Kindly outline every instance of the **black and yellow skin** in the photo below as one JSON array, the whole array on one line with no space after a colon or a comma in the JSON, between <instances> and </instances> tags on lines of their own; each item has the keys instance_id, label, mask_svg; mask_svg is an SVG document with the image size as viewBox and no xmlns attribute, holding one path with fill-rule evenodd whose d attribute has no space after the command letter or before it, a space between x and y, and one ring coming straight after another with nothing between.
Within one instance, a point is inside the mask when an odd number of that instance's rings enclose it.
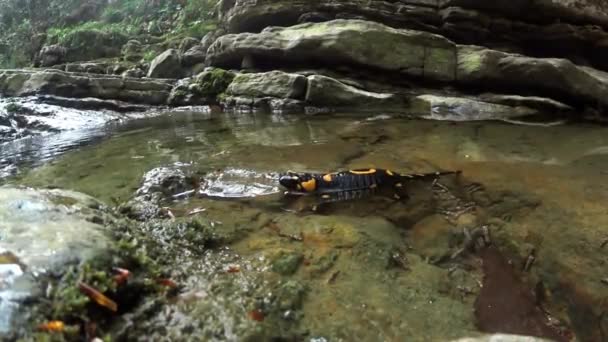
<instances>
[{"instance_id":1,"label":"black and yellow skin","mask_svg":"<svg viewBox=\"0 0 608 342\"><path fill-rule=\"evenodd\" d=\"M321 203L341 201L361 198L370 195L380 192L385 193L389 193L396 199L400 199L408 196L404 191L404 183L411 180L416 180L433 179L442 175L459 173L459 171L438 172L422 174L408 174L402 175L387 169L359 169L325 174L288 172L287 174L281 175L279 180L280 184L288 190L288 194L295 195L315 195L319 197Z\"/></svg>"}]
</instances>

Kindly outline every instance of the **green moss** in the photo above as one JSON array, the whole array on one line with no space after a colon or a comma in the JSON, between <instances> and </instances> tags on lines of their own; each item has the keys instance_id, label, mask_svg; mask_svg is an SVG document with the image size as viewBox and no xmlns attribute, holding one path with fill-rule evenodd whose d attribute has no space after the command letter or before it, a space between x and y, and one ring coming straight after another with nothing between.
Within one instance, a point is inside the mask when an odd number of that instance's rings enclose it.
<instances>
[{"instance_id":1,"label":"green moss","mask_svg":"<svg viewBox=\"0 0 608 342\"><path fill-rule=\"evenodd\" d=\"M236 74L222 69L217 68L210 71L201 73L197 78L197 87L200 94L204 96L209 97L217 98L217 96L225 92L228 87L233 80Z\"/></svg>"},{"instance_id":2,"label":"green moss","mask_svg":"<svg viewBox=\"0 0 608 342\"><path fill-rule=\"evenodd\" d=\"M165 290L154 280L169 274L157 260L171 262L171 255L178 255L178 251L161 246L145 233L145 227L126 220L117 220L107 226L108 233L117 241L115 245L89 259L50 271L42 276L41 283L47 286L47 299L35 306L27 308L29 331L32 335L26 335L24 339L33 338L37 340L77 340L83 338L85 333L82 322L95 322L97 326L97 334L112 336L116 333L115 324L118 317L123 314L132 312L142 301L153 302L163 301ZM115 302L118 307L118 314L96 303L79 288L82 283L94 288ZM41 322L59 320L71 328L59 333L47 334L37 332L37 327ZM126 282L120 284L116 282L112 267L120 267L130 270L130 275Z\"/></svg>"},{"instance_id":3,"label":"green moss","mask_svg":"<svg viewBox=\"0 0 608 342\"><path fill-rule=\"evenodd\" d=\"M10 114L14 114L19 112L22 107L19 105L13 102L10 102L5 108L6 111Z\"/></svg>"},{"instance_id":4,"label":"green moss","mask_svg":"<svg viewBox=\"0 0 608 342\"><path fill-rule=\"evenodd\" d=\"M483 57L478 51L472 50L467 50L465 51L460 51L458 54L458 67L461 73L463 72L467 74L473 73L481 69L483 62Z\"/></svg>"},{"instance_id":5,"label":"green moss","mask_svg":"<svg viewBox=\"0 0 608 342\"><path fill-rule=\"evenodd\" d=\"M75 42L74 41L79 39L82 35L88 32L93 31L98 34L122 36L136 33L136 28L122 23L109 24L103 22L94 21L90 22L86 22L77 26L67 27L56 27L50 28L47 32L47 43L52 44L57 44L57 43L68 46L73 46ZM94 42L88 41L89 44Z\"/></svg>"},{"instance_id":6,"label":"green moss","mask_svg":"<svg viewBox=\"0 0 608 342\"><path fill-rule=\"evenodd\" d=\"M335 263L339 254L333 250L322 256L312 265L310 269L312 273L320 274L325 272L331 268Z\"/></svg>"},{"instance_id":7,"label":"green moss","mask_svg":"<svg viewBox=\"0 0 608 342\"><path fill-rule=\"evenodd\" d=\"M303 259L303 257L301 254L293 252L287 252L283 253L280 253L275 259L272 264L272 270L282 275L290 275L296 272L299 266Z\"/></svg>"},{"instance_id":8,"label":"green moss","mask_svg":"<svg viewBox=\"0 0 608 342\"><path fill-rule=\"evenodd\" d=\"M281 285L278 290L278 307L282 310L297 309L301 308L304 296L306 292L306 287L300 283L296 281L290 280Z\"/></svg>"},{"instance_id":9,"label":"green moss","mask_svg":"<svg viewBox=\"0 0 608 342\"><path fill-rule=\"evenodd\" d=\"M159 54L155 51L153 50L149 50L145 52L144 53L142 59L146 62L150 62Z\"/></svg>"}]
</instances>

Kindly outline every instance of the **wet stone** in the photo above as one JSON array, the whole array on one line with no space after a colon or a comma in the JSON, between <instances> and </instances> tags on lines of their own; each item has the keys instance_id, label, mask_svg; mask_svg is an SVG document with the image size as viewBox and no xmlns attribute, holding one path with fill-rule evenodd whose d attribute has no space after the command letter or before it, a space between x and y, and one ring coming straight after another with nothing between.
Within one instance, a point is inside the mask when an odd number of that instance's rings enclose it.
<instances>
[{"instance_id":1,"label":"wet stone","mask_svg":"<svg viewBox=\"0 0 608 342\"><path fill-rule=\"evenodd\" d=\"M339 256L338 252L334 250L331 250L319 256L314 256L309 268L309 272L314 275L319 275L324 273L333 267L337 260Z\"/></svg>"},{"instance_id":2,"label":"wet stone","mask_svg":"<svg viewBox=\"0 0 608 342\"><path fill-rule=\"evenodd\" d=\"M95 199L80 193L62 190L39 190L24 188L0 187L0 273L2 281L0 281L0 337L9 333L16 323L24 324L15 316L25 301L32 300L36 302L41 293L41 276L49 272L62 272L67 266L94 259L109 248L110 242L103 226L92 222L93 217L110 217L103 210L92 208L104 208Z\"/></svg>"},{"instance_id":3,"label":"wet stone","mask_svg":"<svg viewBox=\"0 0 608 342\"><path fill-rule=\"evenodd\" d=\"M303 258L302 254L290 252L280 252L275 258L272 264L272 270L282 275L290 275L296 272Z\"/></svg>"},{"instance_id":4,"label":"wet stone","mask_svg":"<svg viewBox=\"0 0 608 342\"><path fill-rule=\"evenodd\" d=\"M130 218L142 221L156 217L169 215L161 209L161 204L171 199L171 196L193 190L197 183L196 178L186 176L183 170L176 167L159 167L146 172L143 177L142 184L136 192L134 197L120 206L120 211Z\"/></svg>"},{"instance_id":5,"label":"wet stone","mask_svg":"<svg viewBox=\"0 0 608 342\"><path fill-rule=\"evenodd\" d=\"M304 296L306 292L306 288L300 283L296 281L287 281L281 285L278 289L278 305L281 310L298 309L301 307Z\"/></svg>"},{"instance_id":6,"label":"wet stone","mask_svg":"<svg viewBox=\"0 0 608 342\"><path fill-rule=\"evenodd\" d=\"M301 235L305 243L324 245L328 245L337 248L344 248L351 247L357 244L361 238L358 228L359 228L354 219L346 217L327 216L308 216L300 218L292 215L283 215L276 219L276 223L280 228L282 233L289 235L297 236Z\"/></svg>"},{"instance_id":7,"label":"wet stone","mask_svg":"<svg viewBox=\"0 0 608 342\"><path fill-rule=\"evenodd\" d=\"M408 242L416 253L433 261L438 261L450 255L450 246L453 235L455 231L454 227L444 218L439 215L432 215L420 221L410 229L408 231Z\"/></svg>"}]
</instances>

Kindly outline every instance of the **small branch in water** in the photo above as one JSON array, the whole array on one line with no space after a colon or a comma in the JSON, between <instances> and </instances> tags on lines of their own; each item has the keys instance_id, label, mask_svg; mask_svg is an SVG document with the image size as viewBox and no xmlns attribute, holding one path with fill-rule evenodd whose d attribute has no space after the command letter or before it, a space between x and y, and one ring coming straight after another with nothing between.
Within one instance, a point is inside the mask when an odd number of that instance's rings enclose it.
<instances>
[{"instance_id":1,"label":"small branch in water","mask_svg":"<svg viewBox=\"0 0 608 342\"><path fill-rule=\"evenodd\" d=\"M530 252L528 256L524 265L523 270L524 272L528 272L532 266L535 261L536 257L535 258L536 250L533 248Z\"/></svg>"},{"instance_id":2,"label":"small branch in water","mask_svg":"<svg viewBox=\"0 0 608 342\"><path fill-rule=\"evenodd\" d=\"M191 210L186 214L189 216L194 215L199 213L204 212L208 209L205 208L195 208Z\"/></svg>"},{"instance_id":3,"label":"small branch in water","mask_svg":"<svg viewBox=\"0 0 608 342\"><path fill-rule=\"evenodd\" d=\"M340 273L339 269L338 271L333 272L327 280L327 284L331 284L331 283L335 282L335 281L337 277Z\"/></svg>"},{"instance_id":4,"label":"small branch in water","mask_svg":"<svg viewBox=\"0 0 608 342\"><path fill-rule=\"evenodd\" d=\"M467 228L463 228L463 235L465 236L463 246L451 255L451 259L455 259L468 250L475 250L475 246L479 250L491 244L490 233L488 226L484 226L476 228L471 231Z\"/></svg>"},{"instance_id":5,"label":"small branch in water","mask_svg":"<svg viewBox=\"0 0 608 342\"><path fill-rule=\"evenodd\" d=\"M194 188L193 190L189 190L181 193L176 194L172 196L174 199L178 199L189 196L195 193L196 191Z\"/></svg>"}]
</instances>

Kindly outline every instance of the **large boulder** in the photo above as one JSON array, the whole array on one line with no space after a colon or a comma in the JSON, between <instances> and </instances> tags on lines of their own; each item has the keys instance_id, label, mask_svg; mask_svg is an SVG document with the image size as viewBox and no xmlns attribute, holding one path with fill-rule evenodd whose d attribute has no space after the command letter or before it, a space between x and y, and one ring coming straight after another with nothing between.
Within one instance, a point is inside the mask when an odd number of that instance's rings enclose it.
<instances>
[{"instance_id":1,"label":"large boulder","mask_svg":"<svg viewBox=\"0 0 608 342\"><path fill-rule=\"evenodd\" d=\"M206 51L215 41L216 39L225 34L226 34L225 30L221 29L217 29L209 32L201 39L201 43L202 49Z\"/></svg>"},{"instance_id":2,"label":"large boulder","mask_svg":"<svg viewBox=\"0 0 608 342\"><path fill-rule=\"evenodd\" d=\"M181 62L181 58L178 51L174 49L169 49L164 52L155 58L151 63L147 76L153 78L169 78L176 79L181 77L183 73Z\"/></svg>"},{"instance_id":3,"label":"large boulder","mask_svg":"<svg viewBox=\"0 0 608 342\"><path fill-rule=\"evenodd\" d=\"M396 95L387 93L376 93L356 88L329 77L318 75L313 75L308 77L308 86L306 94L306 103L320 107L328 106L331 107L348 107L360 109L367 109L383 107L401 106L405 103L404 99Z\"/></svg>"},{"instance_id":4,"label":"large boulder","mask_svg":"<svg viewBox=\"0 0 608 342\"><path fill-rule=\"evenodd\" d=\"M373 68L412 76L449 81L454 79L456 63L456 45L443 37L425 32L408 30L399 30L377 23L359 20L336 20L322 23L306 23L286 28L269 28L258 34L232 34L219 37L207 52L207 62L212 66L239 67L246 56L262 59L274 59L280 63L317 63L329 65L347 64L362 67Z\"/></svg>"},{"instance_id":5,"label":"large boulder","mask_svg":"<svg viewBox=\"0 0 608 342\"><path fill-rule=\"evenodd\" d=\"M272 72L261 73L239 74L236 76L226 91L227 95L231 95L257 97L263 97L267 96L281 98L289 98L302 100L304 99L307 86L307 80L304 76L296 74L291 74L279 71L270 71Z\"/></svg>"},{"instance_id":6,"label":"large boulder","mask_svg":"<svg viewBox=\"0 0 608 342\"><path fill-rule=\"evenodd\" d=\"M189 48L182 56L182 64L185 66L193 66L197 64L205 62L206 54L206 49L202 45L198 44Z\"/></svg>"},{"instance_id":7,"label":"large boulder","mask_svg":"<svg viewBox=\"0 0 608 342\"><path fill-rule=\"evenodd\" d=\"M199 40L195 38L191 37L186 37L181 40L181 41L179 45L178 50L180 54L183 54L191 48L199 44Z\"/></svg>"},{"instance_id":8,"label":"large boulder","mask_svg":"<svg viewBox=\"0 0 608 342\"><path fill-rule=\"evenodd\" d=\"M62 63L65 59L67 53L67 49L60 45L56 44L54 45L44 46L41 50L38 57L41 66L50 66Z\"/></svg>"},{"instance_id":9,"label":"large boulder","mask_svg":"<svg viewBox=\"0 0 608 342\"><path fill-rule=\"evenodd\" d=\"M608 91L608 73L577 65L566 59L548 58L535 58L491 50L480 47L458 46L458 58L457 81L463 84L487 87L495 87L499 86L526 90L531 93L556 97L575 104L581 104L581 102L598 103L608 106L608 99L605 95Z\"/></svg>"},{"instance_id":10,"label":"large boulder","mask_svg":"<svg viewBox=\"0 0 608 342\"><path fill-rule=\"evenodd\" d=\"M172 89L168 102L171 105L193 105L218 104L218 97L226 92L226 90L234 78L234 73L226 70L215 68L208 68L193 77L179 80Z\"/></svg>"}]
</instances>

